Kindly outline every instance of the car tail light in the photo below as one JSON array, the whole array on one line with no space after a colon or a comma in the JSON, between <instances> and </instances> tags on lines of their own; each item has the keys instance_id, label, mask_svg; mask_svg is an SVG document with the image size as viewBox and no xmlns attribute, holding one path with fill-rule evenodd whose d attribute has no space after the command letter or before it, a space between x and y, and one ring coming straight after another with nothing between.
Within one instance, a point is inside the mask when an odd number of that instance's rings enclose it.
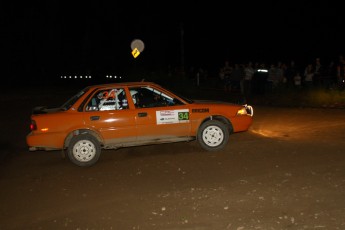
<instances>
[{"instance_id":1,"label":"car tail light","mask_svg":"<svg viewBox=\"0 0 345 230\"><path fill-rule=\"evenodd\" d=\"M30 130L32 131L37 130L37 126L35 120L31 120L30 126Z\"/></svg>"}]
</instances>

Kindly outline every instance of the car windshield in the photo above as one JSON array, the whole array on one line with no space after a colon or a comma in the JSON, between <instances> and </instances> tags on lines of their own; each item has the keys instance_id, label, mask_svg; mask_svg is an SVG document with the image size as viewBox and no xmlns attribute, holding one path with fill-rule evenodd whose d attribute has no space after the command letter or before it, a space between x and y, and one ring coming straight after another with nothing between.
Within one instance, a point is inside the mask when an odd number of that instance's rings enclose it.
<instances>
[{"instance_id":1,"label":"car windshield","mask_svg":"<svg viewBox=\"0 0 345 230\"><path fill-rule=\"evenodd\" d=\"M191 104L195 102L193 100L188 98L184 96L179 95L181 94L176 93L169 89L165 87L166 90L170 91L170 93L172 93L177 96L184 100L188 103Z\"/></svg>"},{"instance_id":2,"label":"car windshield","mask_svg":"<svg viewBox=\"0 0 345 230\"><path fill-rule=\"evenodd\" d=\"M86 88L80 91L69 99L68 101L63 104L60 108L61 110L65 111L71 108L77 100L89 90L89 88Z\"/></svg>"},{"instance_id":3,"label":"car windshield","mask_svg":"<svg viewBox=\"0 0 345 230\"><path fill-rule=\"evenodd\" d=\"M178 96L187 102L191 104L195 102L193 100L177 94L174 94Z\"/></svg>"}]
</instances>

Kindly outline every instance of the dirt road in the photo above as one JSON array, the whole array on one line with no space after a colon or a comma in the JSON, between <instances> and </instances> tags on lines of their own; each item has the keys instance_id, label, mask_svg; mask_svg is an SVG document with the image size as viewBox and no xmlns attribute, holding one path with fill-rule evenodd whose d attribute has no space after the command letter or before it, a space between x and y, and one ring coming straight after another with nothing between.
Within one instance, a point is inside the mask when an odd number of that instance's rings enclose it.
<instances>
[{"instance_id":1,"label":"dirt road","mask_svg":"<svg viewBox=\"0 0 345 230\"><path fill-rule=\"evenodd\" d=\"M229 144L224 151L213 153L203 151L196 142L169 144L104 151L99 162L95 166L88 168L80 168L61 158L60 152L28 152L24 142L27 131L28 104L23 111L17 109L14 114L3 115L1 127L4 135L2 139L0 182L0 230L25 229L119 229L210 230L232 229L236 230L261 229L345 229L345 110L306 109L255 107L255 119L252 128L247 132L231 135Z\"/></svg>"}]
</instances>

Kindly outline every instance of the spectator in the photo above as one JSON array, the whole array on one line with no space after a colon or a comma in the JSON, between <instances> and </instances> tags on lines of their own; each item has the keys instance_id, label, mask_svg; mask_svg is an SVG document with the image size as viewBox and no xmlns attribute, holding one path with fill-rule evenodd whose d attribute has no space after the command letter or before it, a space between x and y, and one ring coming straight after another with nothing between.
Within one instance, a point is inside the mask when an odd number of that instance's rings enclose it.
<instances>
[{"instance_id":1,"label":"spectator","mask_svg":"<svg viewBox=\"0 0 345 230\"><path fill-rule=\"evenodd\" d=\"M326 89L330 89L335 88L335 87L337 84L337 66L336 66L334 61L330 61L330 62L326 69L325 68L324 77L324 86Z\"/></svg>"},{"instance_id":2,"label":"spectator","mask_svg":"<svg viewBox=\"0 0 345 230\"><path fill-rule=\"evenodd\" d=\"M285 73L286 81L287 81L286 84L287 88L293 88L291 87L295 86L294 77L297 75L298 71L297 67L294 61L292 60L291 60L289 65L288 65Z\"/></svg>"},{"instance_id":3,"label":"spectator","mask_svg":"<svg viewBox=\"0 0 345 230\"><path fill-rule=\"evenodd\" d=\"M241 82L243 78L244 74L243 75L243 70L240 65L236 63L234 66L234 67L230 76L230 91L239 90L241 89Z\"/></svg>"},{"instance_id":4,"label":"spectator","mask_svg":"<svg viewBox=\"0 0 345 230\"><path fill-rule=\"evenodd\" d=\"M251 90L252 79L255 72L252 62L250 62L245 66L244 71L244 82L243 84L244 94L246 97L250 97L252 88Z\"/></svg>"},{"instance_id":5,"label":"spectator","mask_svg":"<svg viewBox=\"0 0 345 230\"><path fill-rule=\"evenodd\" d=\"M320 87L321 85L322 87L323 70L323 66L321 64L320 58L316 58L315 60L314 71L313 82L314 86Z\"/></svg>"},{"instance_id":6,"label":"spectator","mask_svg":"<svg viewBox=\"0 0 345 230\"><path fill-rule=\"evenodd\" d=\"M266 67L265 63L260 63L262 64L256 63L254 67L255 72L253 76L252 82L253 92L256 94L263 94L265 93L265 89L266 83L268 76L268 71Z\"/></svg>"},{"instance_id":7,"label":"spectator","mask_svg":"<svg viewBox=\"0 0 345 230\"><path fill-rule=\"evenodd\" d=\"M226 60L223 67L220 70L220 71L219 75L222 81L224 89L224 91L230 91L231 87L230 76L233 70L233 69L230 65L229 61Z\"/></svg>"},{"instance_id":8,"label":"spectator","mask_svg":"<svg viewBox=\"0 0 345 230\"><path fill-rule=\"evenodd\" d=\"M293 77L294 81L294 87L297 89L301 89L302 78L299 72L296 72L295 76Z\"/></svg>"},{"instance_id":9,"label":"spectator","mask_svg":"<svg viewBox=\"0 0 345 230\"><path fill-rule=\"evenodd\" d=\"M277 88L276 87L285 83L284 80L285 76L283 75L285 75L285 71L283 63L279 61L277 64L276 69L276 78L275 87L273 88Z\"/></svg>"},{"instance_id":10,"label":"spectator","mask_svg":"<svg viewBox=\"0 0 345 230\"><path fill-rule=\"evenodd\" d=\"M313 85L314 69L312 64L308 64L306 68L305 67L304 76L304 84L307 89L311 89Z\"/></svg>"},{"instance_id":11,"label":"spectator","mask_svg":"<svg viewBox=\"0 0 345 230\"><path fill-rule=\"evenodd\" d=\"M267 92L273 92L273 89L277 87L278 83L278 72L276 66L273 64L272 63L268 71L268 76L266 84L266 88Z\"/></svg>"},{"instance_id":12,"label":"spectator","mask_svg":"<svg viewBox=\"0 0 345 230\"><path fill-rule=\"evenodd\" d=\"M341 54L339 57L339 62L337 66L337 72L338 88L341 90L343 90L345 85L345 61L343 56Z\"/></svg>"}]
</instances>

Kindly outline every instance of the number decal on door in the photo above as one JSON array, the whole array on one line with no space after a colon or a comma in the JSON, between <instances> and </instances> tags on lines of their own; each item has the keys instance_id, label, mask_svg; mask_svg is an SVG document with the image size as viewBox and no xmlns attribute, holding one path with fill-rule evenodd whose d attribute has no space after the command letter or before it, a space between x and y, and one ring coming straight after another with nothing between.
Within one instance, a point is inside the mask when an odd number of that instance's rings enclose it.
<instances>
[{"instance_id":1,"label":"number decal on door","mask_svg":"<svg viewBox=\"0 0 345 230\"><path fill-rule=\"evenodd\" d=\"M178 120L189 120L189 112L178 112Z\"/></svg>"}]
</instances>

